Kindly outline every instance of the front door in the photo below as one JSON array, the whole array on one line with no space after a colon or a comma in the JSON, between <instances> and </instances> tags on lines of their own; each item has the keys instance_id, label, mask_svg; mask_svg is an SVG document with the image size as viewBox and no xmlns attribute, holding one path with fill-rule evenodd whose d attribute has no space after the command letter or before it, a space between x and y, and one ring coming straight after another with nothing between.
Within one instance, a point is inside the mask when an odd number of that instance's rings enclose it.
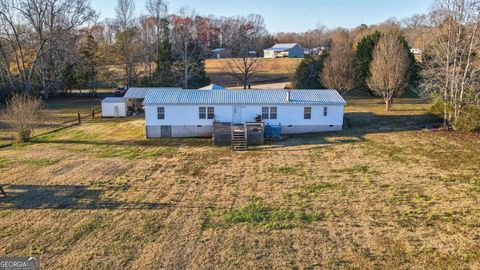
<instances>
[{"instance_id":1,"label":"front door","mask_svg":"<svg viewBox=\"0 0 480 270\"><path fill-rule=\"evenodd\" d=\"M233 109L233 122L234 124L238 124L242 123L242 107L240 106L234 106Z\"/></svg>"},{"instance_id":2,"label":"front door","mask_svg":"<svg viewBox=\"0 0 480 270\"><path fill-rule=\"evenodd\" d=\"M170 138L172 137L172 133L171 126L161 126L161 137L164 138Z\"/></svg>"}]
</instances>

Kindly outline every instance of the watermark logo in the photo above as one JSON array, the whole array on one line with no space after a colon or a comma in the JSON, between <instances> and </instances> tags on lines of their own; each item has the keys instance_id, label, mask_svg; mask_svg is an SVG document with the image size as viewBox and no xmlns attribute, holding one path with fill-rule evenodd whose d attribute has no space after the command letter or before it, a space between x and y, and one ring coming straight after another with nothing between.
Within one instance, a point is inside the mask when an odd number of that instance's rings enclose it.
<instances>
[{"instance_id":1,"label":"watermark logo","mask_svg":"<svg viewBox=\"0 0 480 270\"><path fill-rule=\"evenodd\" d=\"M38 257L0 257L0 270L40 270L40 261Z\"/></svg>"}]
</instances>

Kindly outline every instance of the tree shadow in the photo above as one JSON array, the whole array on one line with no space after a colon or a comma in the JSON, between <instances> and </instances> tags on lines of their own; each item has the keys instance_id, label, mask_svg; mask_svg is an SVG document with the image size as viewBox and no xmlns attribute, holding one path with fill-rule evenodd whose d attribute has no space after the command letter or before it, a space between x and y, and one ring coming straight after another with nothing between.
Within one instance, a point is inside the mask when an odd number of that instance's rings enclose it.
<instances>
[{"instance_id":1,"label":"tree shadow","mask_svg":"<svg viewBox=\"0 0 480 270\"><path fill-rule=\"evenodd\" d=\"M367 134L388 133L428 129L432 129L441 127L442 122L441 118L431 114L411 115L380 115L368 112L352 112L345 114L346 127L344 130L335 132L326 132L303 134L293 135L289 135L287 140L274 142L258 148L254 147L249 150L256 151L266 151L270 150L287 151L294 151L287 148L291 146L303 146L314 145L306 150L320 147L338 144L344 144L362 142L366 140L365 137Z\"/></svg>"},{"instance_id":2,"label":"tree shadow","mask_svg":"<svg viewBox=\"0 0 480 270\"><path fill-rule=\"evenodd\" d=\"M166 203L140 202L123 202L106 199L102 199L102 195L108 190L111 191L111 188L90 188L86 186L76 185L48 185L44 186L38 185L11 185L4 188L8 196L0 196L0 210L21 209L58 209L81 210L113 210L117 209L126 210L159 209L174 207L179 207L178 205ZM129 192L128 187L121 186L112 188L120 191L124 192Z\"/></svg>"}]
</instances>

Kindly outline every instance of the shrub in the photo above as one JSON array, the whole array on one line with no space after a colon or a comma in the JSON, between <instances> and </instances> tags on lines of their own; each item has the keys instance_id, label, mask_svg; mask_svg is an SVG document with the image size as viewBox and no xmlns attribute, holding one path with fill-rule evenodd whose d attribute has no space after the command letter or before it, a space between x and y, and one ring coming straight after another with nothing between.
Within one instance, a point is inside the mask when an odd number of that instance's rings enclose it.
<instances>
[{"instance_id":1,"label":"shrub","mask_svg":"<svg viewBox=\"0 0 480 270\"><path fill-rule=\"evenodd\" d=\"M43 102L41 98L27 95L22 95L14 94L11 99L7 101L7 106L5 116L11 127L16 131L17 135L17 141L21 143L29 141L31 137L33 130L38 127L40 123L42 118Z\"/></svg>"},{"instance_id":2,"label":"shrub","mask_svg":"<svg viewBox=\"0 0 480 270\"><path fill-rule=\"evenodd\" d=\"M471 132L476 131L480 131L480 106L478 105L472 105L465 107L465 108L462 112L455 120L453 124L454 129L459 130Z\"/></svg>"}]
</instances>

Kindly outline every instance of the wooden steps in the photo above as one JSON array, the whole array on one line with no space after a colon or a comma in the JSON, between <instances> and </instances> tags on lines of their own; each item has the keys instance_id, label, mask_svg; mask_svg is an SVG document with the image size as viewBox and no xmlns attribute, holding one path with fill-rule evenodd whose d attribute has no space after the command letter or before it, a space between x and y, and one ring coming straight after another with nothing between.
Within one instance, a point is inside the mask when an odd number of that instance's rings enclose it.
<instances>
[{"instance_id":1,"label":"wooden steps","mask_svg":"<svg viewBox=\"0 0 480 270\"><path fill-rule=\"evenodd\" d=\"M232 149L235 151L247 151L247 138L246 129L234 129L232 132Z\"/></svg>"}]
</instances>

